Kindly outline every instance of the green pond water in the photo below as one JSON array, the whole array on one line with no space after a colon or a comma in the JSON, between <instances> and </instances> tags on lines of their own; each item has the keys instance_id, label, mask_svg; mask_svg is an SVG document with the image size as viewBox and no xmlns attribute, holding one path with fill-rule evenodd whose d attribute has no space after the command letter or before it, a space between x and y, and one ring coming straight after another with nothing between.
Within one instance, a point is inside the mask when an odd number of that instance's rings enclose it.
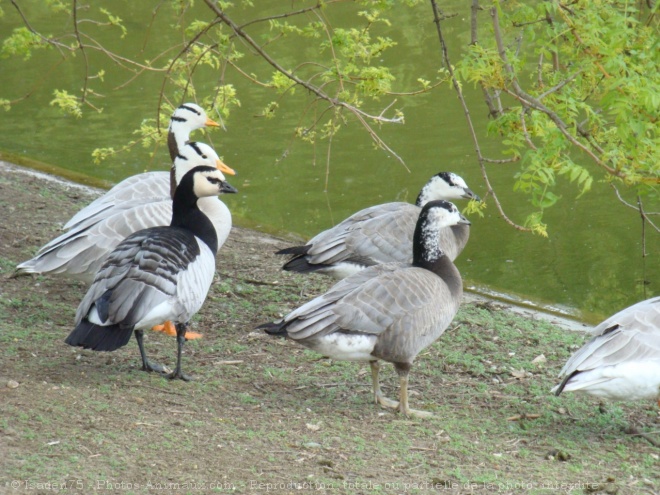
<instances>
[{"instance_id":1,"label":"green pond water","mask_svg":"<svg viewBox=\"0 0 660 495\"><path fill-rule=\"evenodd\" d=\"M463 177L474 191L483 196L485 189L462 110L454 93L447 84L422 97L383 98L381 108L396 98L395 107L405 112L405 125L386 125L377 130L392 149L405 160L408 172L395 158L376 148L358 123L351 119L332 142L329 166L327 141L312 145L293 139L293 132L311 99L301 88L283 101L275 118L266 119L257 115L276 96L228 69L224 81L235 85L242 105L233 110L224 130L196 131L192 138L210 143L239 175L230 179L240 194L224 197L238 225L307 239L364 207L391 201L414 201L422 185L438 171L454 171ZM561 186L562 201L545 214L551 236L547 239L513 230L502 220L491 202L482 219L472 215L471 241L456 262L468 288L492 295L553 308L593 322L637 301L660 293L659 244L657 234L647 236L647 259L642 258L640 215L618 204L607 184L596 183L591 192L577 199L577 191L569 185ZM105 187L144 170L167 170L169 159L163 134L162 145L145 149L139 147L96 165L90 155L96 147L122 147L143 119L155 117L162 74L146 74L126 85L130 77L97 54L89 53L92 69L107 68L102 89L107 98L94 100L104 107L101 113L87 111L83 120L64 116L50 104L54 88L65 88L74 94L81 86L83 68L77 63L54 64L53 52L35 52L29 63L14 58L0 59L0 98L17 99L29 92L31 96L17 104L0 119L0 149L5 159L19 161L24 158L46 163L49 171ZM442 63L430 8L425 4L414 9L398 8L396 26L379 28L399 44L383 54L383 61L397 67L396 91L415 90L417 77L433 80ZM120 46L143 46L146 27L140 23L149 18L156 2L112 1L109 8L124 20L129 33ZM529 209L524 197L512 191L512 177L518 165L490 165L491 180L512 219L522 222ZM450 2L443 7L459 14L445 21L444 28L454 60L469 40L469 12L462 2ZM487 113L479 91L464 87L485 156L500 158L497 140L486 136ZM284 53L279 47L275 57L288 68L314 56L311 46L291 42ZM169 43L173 34L166 22L154 22L144 56L151 57ZM20 2L25 13L40 30L54 22L39 9L40 1ZM265 80L272 71L258 56L248 55L241 65ZM21 20L11 5L5 3L0 32L3 39ZM261 16L288 11L291 2L264 1ZM247 20L250 13L239 9L231 14L239 21ZM208 18L206 6L196 5L197 18ZM259 39L268 29L257 26L249 32ZM114 36L109 32L99 41L111 43ZM204 84L197 80L198 90L203 96ZM208 70L209 86L216 76ZM58 32L61 27L44 30Z\"/></svg>"}]
</instances>

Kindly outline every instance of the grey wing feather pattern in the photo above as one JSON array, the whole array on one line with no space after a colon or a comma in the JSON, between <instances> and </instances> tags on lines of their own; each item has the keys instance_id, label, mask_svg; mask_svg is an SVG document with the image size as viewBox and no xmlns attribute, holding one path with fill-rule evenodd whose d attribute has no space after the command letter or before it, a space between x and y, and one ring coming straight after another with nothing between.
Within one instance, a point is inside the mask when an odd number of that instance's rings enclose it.
<instances>
[{"instance_id":1,"label":"grey wing feather pattern","mask_svg":"<svg viewBox=\"0 0 660 495\"><path fill-rule=\"evenodd\" d=\"M156 227L139 232L125 239L106 260L76 312L76 325L86 316L92 305L103 296L107 299L109 319L106 323L112 324L121 322L127 325L134 325L156 306L177 294L180 276L179 272L194 264L200 254L198 241L191 233L178 229Z\"/></svg>"},{"instance_id":2,"label":"grey wing feather pattern","mask_svg":"<svg viewBox=\"0 0 660 495\"><path fill-rule=\"evenodd\" d=\"M307 253L310 263L317 264L329 264L359 258L369 258L360 249L367 253L374 251L373 247L363 240L366 234L361 234L361 229L367 228L371 231L379 226L387 226L392 215L404 209L412 208L419 214L420 208L406 203L389 203L364 209L349 217L334 227L318 234L307 243L311 247ZM387 261L395 261L393 258Z\"/></svg>"},{"instance_id":3,"label":"grey wing feather pattern","mask_svg":"<svg viewBox=\"0 0 660 495\"><path fill-rule=\"evenodd\" d=\"M453 317L461 297L454 298L442 279L425 269L403 266L397 262L370 267L337 283L329 292L303 305L288 316L287 336L295 340L319 338L334 331L364 333L380 336L375 352L380 352L383 359L395 361L407 361L439 337Z\"/></svg>"},{"instance_id":4,"label":"grey wing feather pattern","mask_svg":"<svg viewBox=\"0 0 660 495\"><path fill-rule=\"evenodd\" d=\"M317 235L307 243L311 248L306 252L310 264L331 264L346 261L353 261L367 265L392 262L412 263L412 243L415 226L421 210L418 206L409 203L398 202L379 205L365 209L351 216L336 226ZM442 229L440 235L440 244L446 256L453 261L460 253L467 243L469 235L469 226L461 225Z\"/></svg>"},{"instance_id":5,"label":"grey wing feather pattern","mask_svg":"<svg viewBox=\"0 0 660 495\"><path fill-rule=\"evenodd\" d=\"M64 225L63 229L68 230L96 218L97 221L107 216L107 212L113 208L120 207L123 203L139 200L145 201L170 198L170 191L169 172L155 171L136 175L125 179L77 213Z\"/></svg>"},{"instance_id":6,"label":"grey wing feather pattern","mask_svg":"<svg viewBox=\"0 0 660 495\"><path fill-rule=\"evenodd\" d=\"M172 213L172 203L168 197L159 202L147 201L137 201L125 203L111 215L99 220L98 217L88 220L53 240L41 249L33 259L24 264L32 265L32 269L42 273L60 273L65 271L84 279L91 279L98 270L109 253L126 237L140 230L169 224Z\"/></svg>"},{"instance_id":7,"label":"grey wing feather pattern","mask_svg":"<svg viewBox=\"0 0 660 495\"><path fill-rule=\"evenodd\" d=\"M333 305L352 292L358 289L369 280L379 276L380 274L399 269L401 265L393 264L379 265L369 267L336 283L328 292L304 304L285 317L285 322L292 322L287 327L287 335L294 340L301 340L313 336L322 336L340 328L336 323L336 316L334 312Z\"/></svg>"},{"instance_id":8,"label":"grey wing feather pattern","mask_svg":"<svg viewBox=\"0 0 660 495\"><path fill-rule=\"evenodd\" d=\"M625 309L609 318L596 327L592 333L596 335L569 359L561 371L559 376L568 375L576 371L582 371L604 366L609 366L632 360L640 361L646 359L660 359L660 296L634 305Z\"/></svg>"}]
</instances>

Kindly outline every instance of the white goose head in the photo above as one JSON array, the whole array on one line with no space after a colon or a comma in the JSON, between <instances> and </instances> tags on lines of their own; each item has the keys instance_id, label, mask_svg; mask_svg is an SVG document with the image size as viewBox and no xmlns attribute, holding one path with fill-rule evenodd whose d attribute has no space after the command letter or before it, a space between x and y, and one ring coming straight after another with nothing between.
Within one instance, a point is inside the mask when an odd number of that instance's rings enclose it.
<instances>
[{"instance_id":1,"label":"white goose head","mask_svg":"<svg viewBox=\"0 0 660 495\"><path fill-rule=\"evenodd\" d=\"M212 167L200 166L192 169L185 175L192 175L192 190L195 196L199 198L214 196L225 193L237 193L238 191L226 181L225 177L221 171Z\"/></svg>"},{"instance_id":2,"label":"white goose head","mask_svg":"<svg viewBox=\"0 0 660 495\"><path fill-rule=\"evenodd\" d=\"M427 202L422 210L418 219L413 241L413 264L418 265L424 263L432 263L444 256L440 243L440 231L445 228L461 224L470 225L470 223L459 211L453 203L443 200L436 200Z\"/></svg>"},{"instance_id":3,"label":"white goose head","mask_svg":"<svg viewBox=\"0 0 660 495\"><path fill-rule=\"evenodd\" d=\"M190 138L190 133L194 130L209 126L218 128L219 124L208 117L205 111L199 106L193 103L185 103L177 108L171 117L168 132L168 145L172 161Z\"/></svg>"},{"instance_id":4,"label":"white goose head","mask_svg":"<svg viewBox=\"0 0 660 495\"><path fill-rule=\"evenodd\" d=\"M200 165L194 167L186 172L176 190L173 203L175 215L178 210L187 208L196 203L198 199L206 197L217 196L224 193L236 193L238 191L226 181L225 177L221 171L216 168L205 165Z\"/></svg>"},{"instance_id":5,"label":"white goose head","mask_svg":"<svg viewBox=\"0 0 660 495\"><path fill-rule=\"evenodd\" d=\"M432 177L425 185L419 193L416 203L417 206L422 207L428 202L434 200L474 199L480 201L479 196L474 193L467 185L463 178L454 173L448 172L440 172Z\"/></svg>"},{"instance_id":6,"label":"white goose head","mask_svg":"<svg viewBox=\"0 0 660 495\"><path fill-rule=\"evenodd\" d=\"M186 173L197 166L208 166L216 168L220 171L229 175L235 175L235 171L222 162L213 148L204 143L198 142L189 142L181 148L180 153L175 157L173 165L176 183L179 184Z\"/></svg>"}]
</instances>

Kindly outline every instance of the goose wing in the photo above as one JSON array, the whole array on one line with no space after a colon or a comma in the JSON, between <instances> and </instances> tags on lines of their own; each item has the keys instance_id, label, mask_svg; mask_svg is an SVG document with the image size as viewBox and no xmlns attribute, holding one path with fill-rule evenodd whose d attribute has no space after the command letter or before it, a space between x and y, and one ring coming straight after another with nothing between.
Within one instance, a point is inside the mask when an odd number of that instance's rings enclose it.
<instances>
[{"instance_id":1,"label":"goose wing","mask_svg":"<svg viewBox=\"0 0 660 495\"><path fill-rule=\"evenodd\" d=\"M604 366L610 366L626 362L639 361L650 359L660 359L660 296L639 303L627 308L604 321L593 330L598 333L571 357L560 372L560 376L569 375L577 371L583 371Z\"/></svg>"},{"instance_id":2,"label":"goose wing","mask_svg":"<svg viewBox=\"0 0 660 495\"><path fill-rule=\"evenodd\" d=\"M590 333L595 336L604 334L610 329L615 326L627 328L660 328L660 297L656 297L639 302L626 308L608 318L595 327Z\"/></svg>"},{"instance_id":3,"label":"goose wing","mask_svg":"<svg viewBox=\"0 0 660 495\"><path fill-rule=\"evenodd\" d=\"M413 204L398 202L375 206L356 213L333 228L323 232L309 241L306 256L309 264L329 265L346 261L351 261L367 265L393 262L412 263L412 241L415 228L421 209ZM467 243L469 236L469 225L458 225L444 228L440 232L440 245L448 258L453 261L460 253Z\"/></svg>"},{"instance_id":4,"label":"goose wing","mask_svg":"<svg viewBox=\"0 0 660 495\"><path fill-rule=\"evenodd\" d=\"M170 191L169 172L158 171L139 174L125 179L77 213L64 225L63 229L68 230L90 221L95 222L102 218L114 215L113 209L119 207L124 203L139 200L161 200L170 197Z\"/></svg>"},{"instance_id":5,"label":"goose wing","mask_svg":"<svg viewBox=\"0 0 660 495\"><path fill-rule=\"evenodd\" d=\"M123 239L140 230L152 227L168 225L172 215L172 201L167 197L161 201L139 200L123 203L113 214L94 221L90 219L56 238L43 247L34 258L17 266L17 271L44 273L63 273L90 281L102 264L106 257Z\"/></svg>"},{"instance_id":6,"label":"goose wing","mask_svg":"<svg viewBox=\"0 0 660 495\"><path fill-rule=\"evenodd\" d=\"M106 260L76 312L76 326L95 306L99 319L106 325L121 324L125 326L149 326L170 319L176 321L187 321L202 305L213 277L215 262L214 255L206 245L186 230L167 227L156 227L139 232L122 241Z\"/></svg>"},{"instance_id":7,"label":"goose wing","mask_svg":"<svg viewBox=\"0 0 660 495\"><path fill-rule=\"evenodd\" d=\"M460 296L454 297L443 280L428 270L393 263L370 267L337 283L329 292L305 304L286 317L285 321L287 335L294 340L316 339L334 332L377 335L379 339L376 349L381 347L380 356L384 358L404 361L413 357L422 349L438 338L453 318L460 302Z\"/></svg>"},{"instance_id":8,"label":"goose wing","mask_svg":"<svg viewBox=\"0 0 660 495\"><path fill-rule=\"evenodd\" d=\"M405 253L405 247L397 250L397 244L405 244L405 238L401 241L401 231L407 228L409 217L413 217L415 213L419 215L419 208L411 204L399 202L379 205L364 209L349 217L336 226L319 234L307 243L310 247L307 252L308 262L312 264L331 264L351 260L373 264L379 262L406 261L410 257L411 249L409 245L408 256L403 254L402 258L384 254L392 251ZM414 217L410 239L411 245L416 218ZM394 237L387 239L392 234L400 237Z\"/></svg>"}]
</instances>

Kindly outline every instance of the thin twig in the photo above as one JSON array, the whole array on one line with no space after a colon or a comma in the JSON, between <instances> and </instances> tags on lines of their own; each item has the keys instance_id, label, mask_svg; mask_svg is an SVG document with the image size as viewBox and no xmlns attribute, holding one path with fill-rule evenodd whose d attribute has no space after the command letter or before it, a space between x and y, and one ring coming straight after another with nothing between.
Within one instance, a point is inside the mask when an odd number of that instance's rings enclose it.
<instances>
[{"instance_id":1,"label":"thin twig","mask_svg":"<svg viewBox=\"0 0 660 495\"><path fill-rule=\"evenodd\" d=\"M221 21L225 24L241 39L254 50L265 61L279 72L318 97L332 104L333 106L345 108L352 113L368 132L379 147L387 151L405 166L403 159L390 148L378 135L366 121L366 119L386 123L402 123L404 119L400 116L388 118L372 115L350 104L335 97L329 95L323 91L317 86L310 84L283 67L264 50L258 43L230 18L223 11L213 0L204 0L206 4L216 15Z\"/></svg>"},{"instance_id":2,"label":"thin twig","mask_svg":"<svg viewBox=\"0 0 660 495\"><path fill-rule=\"evenodd\" d=\"M457 79L450 62L446 45L440 24L441 20L441 16L437 4L435 0L431 0L434 17L434 21L436 25L441 47L443 60L445 67L449 73L455 90L462 106L473 142L478 161L482 172L482 176L487 187L487 194L491 195L499 212L507 223L518 230L525 231L531 231L531 229L522 226L512 221L506 214L490 182L487 172L474 125L472 121L468 107ZM473 4L473 12L476 11Z\"/></svg>"},{"instance_id":3,"label":"thin twig","mask_svg":"<svg viewBox=\"0 0 660 495\"><path fill-rule=\"evenodd\" d=\"M576 72L558 84L538 96L537 99L540 101L548 95L560 90L562 88L567 84L575 79L579 75L583 72L581 70Z\"/></svg>"},{"instance_id":4,"label":"thin twig","mask_svg":"<svg viewBox=\"0 0 660 495\"><path fill-rule=\"evenodd\" d=\"M86 99L87 91L89 80L89 63L86 51L81 39L79 30L78 26L77 5L77 0L74 0L72 7L73 27L75 36L77 41L78 47L84 59L85 73L82 92L81 102L85 103Z\"/></svg>"},{"instance_id":5,"label":"thin twig","mask_svg":"<svg viewBox=\"0 0 660 495\"><path fill-rule=\"evenodd\" d=\"M642 216L644 221L649 223L654 229L660 233L660 227L656 225L649 217L649 215L656 215L660 213L660 212L644 212L642 204L641 197L638 196L638 205L636 206L626 201L621 195L618 189L614 184L610 184L614 190L619 201L626 206L630 208L639 212Z\"/></svg>"}]
</instances>

